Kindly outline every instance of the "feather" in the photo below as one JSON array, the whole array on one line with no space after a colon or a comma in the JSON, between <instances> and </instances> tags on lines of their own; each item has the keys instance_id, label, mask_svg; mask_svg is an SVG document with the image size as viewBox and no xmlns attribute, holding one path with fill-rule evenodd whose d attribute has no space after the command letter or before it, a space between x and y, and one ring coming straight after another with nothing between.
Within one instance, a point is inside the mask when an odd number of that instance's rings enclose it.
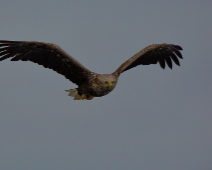
<instances>
[{"instance_id":1,"label":"feather","mask_svg":"<svg viewBox=\"0 0 212 170\"><path fill-rule=\"evenodd\" d=\"M46 68L49 68L63 75L68 79L74 83L79 85L83 83L88 80L90 75L91 75L91 71L86 68L80 63L72 57L69 55L58 46L54 44L39 42L31 41L33 42L21 41L12 41L0 40L0 61L4 60L11 57L11 61L16 61L20 60L25 61L29 61L42 65ZM72 74L69 73L72 72Z\"/></svg>"},{"instance_id":2,"label":"feather","mask_svg":"<svg viewBox=\"0 0 212 170\"><path fill-rule=\"evenodd\" d=\"M156 64L158 61L160 65L164 70L166 63L171 70L172 68L172 63L171 59L173 60L175 64L179 66L180 65L179 61L177 57L181 58L182 59L183 58L182 55L179 50L183 50L182 49L179 45L167 44L155 44L148 46L140 51L122 64L120 66L113 74L114 74L118 75L132 68L142 64L143 65Z\"/></svg>"}]
</instances>

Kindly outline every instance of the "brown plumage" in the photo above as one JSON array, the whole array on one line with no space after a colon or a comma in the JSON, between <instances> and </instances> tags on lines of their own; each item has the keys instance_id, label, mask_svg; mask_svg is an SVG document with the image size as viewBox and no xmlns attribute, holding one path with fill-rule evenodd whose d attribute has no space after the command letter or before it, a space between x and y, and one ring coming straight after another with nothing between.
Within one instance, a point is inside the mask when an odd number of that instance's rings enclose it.
<instances>
[{"instance_id":1,"label":"brown plumage","mask_svg":"<svg viewBox=\"0 0 212 170\"><path fill-rule=\"evenodd\" d=\"M180 66L178 58L182 58L181 52L179 51L183 49L180 46L171 44L155 44L148 46L133 56L122 64L116 71L111 74L99 74L92 72L85 67L58 46L54 44L41 42L29 41L12 41L0 40L0 61L1 61L11 57L11 61L16 61L20 60L25 61L30 61L42 65L46 68L52 69L60 74L64 75L68 79L79 86L77 87L79 88L67 90L72 97L77 100L86 99L90 100L94 97L99 97L103 96L107 94L113 90L117 82L118 78L121 73L139 65L143 65L156 64L159 62L160 66L164 69L167 63L167 66L172 69L172 60L176 65Z\"/></svg>"}]
</instances>

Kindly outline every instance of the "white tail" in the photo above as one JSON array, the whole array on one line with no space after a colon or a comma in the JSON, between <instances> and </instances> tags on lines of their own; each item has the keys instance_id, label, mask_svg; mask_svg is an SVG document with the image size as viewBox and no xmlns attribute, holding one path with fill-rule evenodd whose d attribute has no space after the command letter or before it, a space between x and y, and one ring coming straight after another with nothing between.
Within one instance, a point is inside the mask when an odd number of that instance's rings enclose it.
<instances>
[{"instance_id":1,"label":"white tail","mask_svg":"<svg viewBox=\"0 0 212 170\"><path fill-rule=\"evenodd\" d=\"M82 97L78 94L78 90L76 89L71 89L69 90L65 90L65 91L70 93L68 95L75 98L73 99L75 100L82 100Z\"/></svg>"}]
</instances>

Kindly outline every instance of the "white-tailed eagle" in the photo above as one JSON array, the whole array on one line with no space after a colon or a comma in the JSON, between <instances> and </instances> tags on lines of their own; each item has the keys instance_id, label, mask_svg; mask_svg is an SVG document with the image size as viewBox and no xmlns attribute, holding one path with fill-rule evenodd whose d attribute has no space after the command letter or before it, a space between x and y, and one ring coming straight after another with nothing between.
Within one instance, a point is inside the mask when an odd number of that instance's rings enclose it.
<instances>
[{"instance_id":1,"label":"white-tailed eagle","mask_svg":"<svg viewBox=\"0 0 212 170\"><path fill-rule=\"evenodd\" d=\"M81 100L85 99L90 100L94 97L100 97L105 95L112 91L115 87L117 83L119 75L125 71L130 69L139 65L159 64L164 70L166 63L171 70L172 68L172 60L176 65L180 66L178 58L183 58L180 52L182 49L179 45L169 44L156 44L150 45L140 51L136 54L120 65L116 71L110 74L98 74L93 72L89 70L67 53L58 46L54 44L41 42L29 41L14 41L0 40L0 61L1 61L11 57L11 61L16 61L20 60L25 61L30 61L42 65L46 68L52 69L58 73L63 75L72 82L79 86L75 89L65 90L76 100Z\"/></svg>"}]
</instances>

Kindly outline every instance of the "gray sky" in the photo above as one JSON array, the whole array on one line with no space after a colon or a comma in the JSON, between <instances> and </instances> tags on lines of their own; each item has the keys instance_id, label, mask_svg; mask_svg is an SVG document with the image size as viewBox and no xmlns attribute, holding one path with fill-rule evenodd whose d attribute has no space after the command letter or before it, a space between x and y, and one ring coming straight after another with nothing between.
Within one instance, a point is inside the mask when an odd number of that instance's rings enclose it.
<instances>
[{"instance_id":1,"label":"gray sky","mask_svg":"<svg viewBox=\"0 0 212 170\"><path fill-rule=\"evenodd\" d=\"M59 170L81 169L122 170L136 169L151 170L212 170L212 111L211 107L212 95L212 62L211 55L212 33L212 1L168 1L136 0L132 1L120 0L97 1L91 0L54 1L0 0L0 39L13 40L32 40L56 43L92 71L99 73L111 73L123 62L146 46L155 43L174 43L182 46L184 59L180 61L182 67L174 66L173 70L168 69L162 70L159 65L141 66L135 68L122 74L114 91L106 96L89 101L73 101L64 90L77 87L61 75L30 62L12 62L8 60L0 63L0 169L11 170Z\"/></svg>"}]
</instances>

